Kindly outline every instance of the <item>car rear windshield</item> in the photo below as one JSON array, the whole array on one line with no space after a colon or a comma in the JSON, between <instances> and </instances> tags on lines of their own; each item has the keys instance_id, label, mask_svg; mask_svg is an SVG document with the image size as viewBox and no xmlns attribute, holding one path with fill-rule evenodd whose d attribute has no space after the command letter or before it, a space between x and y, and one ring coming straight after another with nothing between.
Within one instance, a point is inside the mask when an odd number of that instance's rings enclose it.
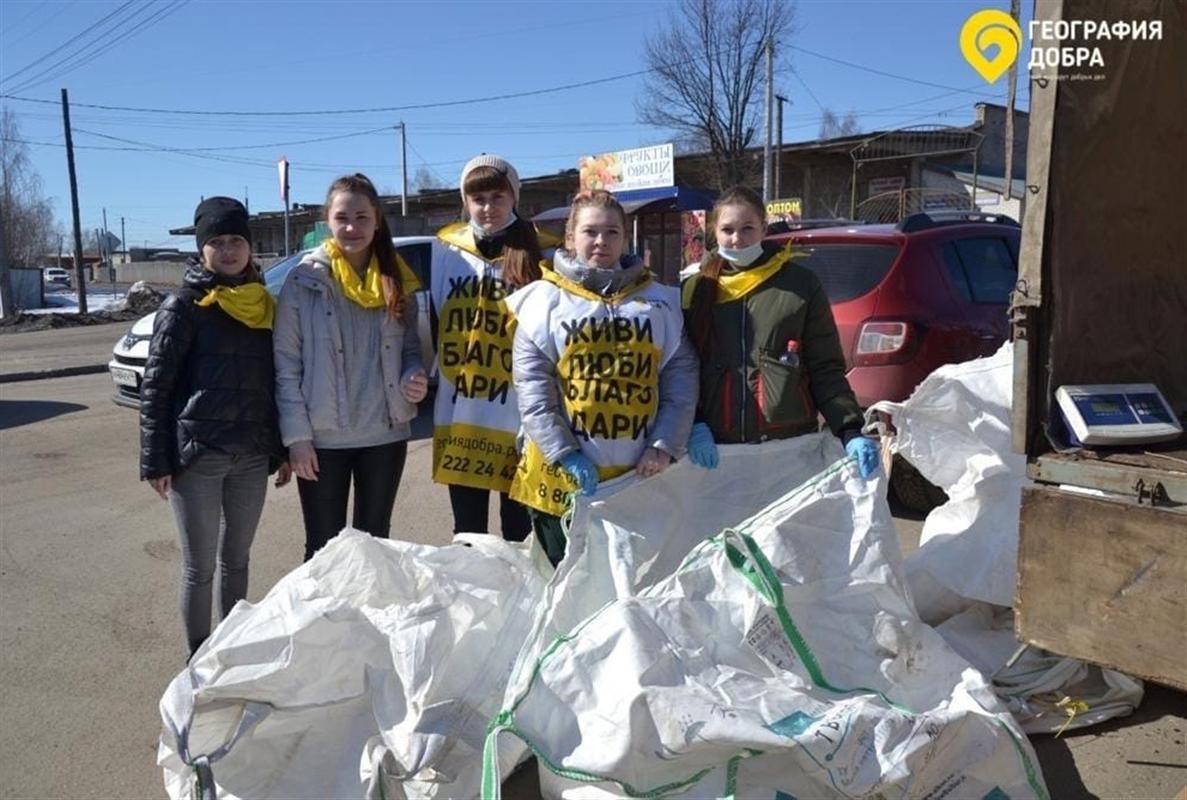
<instances>
[{"instance_id":1,"label":"car rear windshield","mask_svg":"<svg viewBox=\"0 0 1187 800\"><path fill-rule=\"evenodd\" d=\"M796 245L795 252L804 254L797 258L797 262L811 269L819 278L832 304L854 299L874 289L887 273L899 251L899 246L883 244L859 244L845 243Z\"/></svg>"}]
</instances>

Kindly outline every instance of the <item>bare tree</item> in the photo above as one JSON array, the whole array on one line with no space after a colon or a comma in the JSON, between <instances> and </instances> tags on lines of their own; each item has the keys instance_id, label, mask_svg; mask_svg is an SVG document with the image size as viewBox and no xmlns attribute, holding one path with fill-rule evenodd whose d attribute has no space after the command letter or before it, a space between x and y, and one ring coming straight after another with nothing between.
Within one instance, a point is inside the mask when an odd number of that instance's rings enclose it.
<instances>
[{"instance_id":1,"label":"bare tree","mask_svg":"<svg viewBox=\"0 0 1187 800\"><path fill-rule=\"evenodd\" d=\"M851 109L843 118L830 109L824 109L817 138L821 140L852 135L860 133L860 125L855 111Z\"/></svg>"},{"instance_id":2,"label":"bare tree","mask_svg":"<svg viewBox=\"0 0 1187 800\"><path fill-rule=\"evenodd\" d=\"M645 60L650 71L635 106L640 122L674 132L686 149L708 151L710 162L709 177L720 190L734 184L752 182L761 172L761 163L747 150L759 141L766 43L771 41L778 61L781 45L793 34L794 0L681 0L669 25L650 38L645 45Z\"/></svg>"},{"instance_id":3,"label":"bare tree","mask_svg":"<svg viewBox=\"0 0 1187 800\"><path fill-rule=\"evenodd\" d=\"M8 315L13 309L10 277L7 270L11 267L35 267L50 249L56 235L52 205L41 193L40 178L32 166L28 154L28 146L23 142L16 114L4 107L0 112L0 311Z\"/></svg>"},{"instance_id":4,"label":"bare tree","mask_svg":"<svg viewBox=\"0 0 1187 800\"><path fill-rule=\"evenodd\" d=\"M422 165L415 171L412 182L415 193L419 193L428 190L448 188L448 184L443 181L426 166Z\"/></svg>"}]
</instances>

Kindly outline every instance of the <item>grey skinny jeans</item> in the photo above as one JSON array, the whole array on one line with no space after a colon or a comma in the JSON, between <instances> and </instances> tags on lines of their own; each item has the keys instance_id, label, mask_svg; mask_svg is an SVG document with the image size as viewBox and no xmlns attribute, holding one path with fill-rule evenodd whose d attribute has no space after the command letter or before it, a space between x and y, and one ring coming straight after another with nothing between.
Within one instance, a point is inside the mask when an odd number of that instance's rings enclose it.
<instances>
[{"instance_id":1,"label":"grey skinny jeans","mask_svg":"<svg viewBox=\"0 0 1187 800\"><path fill-rule=\"evenodd\" d=\"M174 476L169 497L179 530L183 568L180 605L189 651L191 655L209 635L212 627L212 588L216 564L220 574L220 610L223 617L247 593L249 554L265 500L268 476L268 457L264 455L234 456L215 451L203 452L182 472Z\"/></svg>"}]
</instances>

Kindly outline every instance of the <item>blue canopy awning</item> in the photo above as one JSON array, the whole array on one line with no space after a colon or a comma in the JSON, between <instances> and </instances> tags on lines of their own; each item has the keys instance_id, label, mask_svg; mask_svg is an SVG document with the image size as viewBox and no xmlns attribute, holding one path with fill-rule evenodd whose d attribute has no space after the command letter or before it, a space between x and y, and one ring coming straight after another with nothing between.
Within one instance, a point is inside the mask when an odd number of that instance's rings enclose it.
<instances>
[{"instance_id":1,"label":"blue canopy awning","mask_svg":"<svg viewBox=\"0 0 1187 800\"><path fill-rule=\"evenodd\" d=\"M707 210L711 207L716 197L715 193L686 187L673 186L618 192L613 193L629 215L637 212L650 213L697 210ZM567 219L569 212L569 205L546 210L532 217L533 222L557 221Z\"/></svg>"}]
</instances>

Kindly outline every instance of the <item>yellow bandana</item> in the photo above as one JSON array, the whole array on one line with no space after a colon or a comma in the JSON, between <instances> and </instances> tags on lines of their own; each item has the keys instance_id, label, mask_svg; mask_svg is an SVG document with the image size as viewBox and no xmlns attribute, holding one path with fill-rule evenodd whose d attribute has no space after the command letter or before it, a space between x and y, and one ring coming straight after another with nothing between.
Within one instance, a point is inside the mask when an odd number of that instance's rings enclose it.
<instances>
[{"instance_id":1,"label":"yellow bandana","mask_svg":"<svg viewBox=\"0 0 1187 800\"><path fill-rule=\"evenodd\" d=\"M331 261L331 272L343 295L363 308L377 308L385 306L385 302L382 291L381 274L377 257L373 253L366 270L365 276L361 279L356 271L333 239L327 239L322 247ZM396 260L402 291L406 293L416 292L422 288L419 280L411 269L397 253Z\"/></svg>"},{"instance_id":2,"label":"yellow bandana","mask_svg":"<svg viewBox=\"0 0 1187 800\"><path fill-rule=\"evenodd\" d=\"M759 287L780 270L786 262L796 255L788 246L773 256L763 265L750 269L734 271L722 271L719 276L716 302L720 304L742 299ZM682 291L682 306L689 309L700 275L694 275L683 284Z\"/></svg>"},{"instance_id":3,"label":"yellow bandana","mask_svg":"<svg viewBox=\"0 0 1187 800\"><path fill-rule=\"evenodd\" d=\"M216 304L226 313L250 328L271 330L273 326L275 307L275 300L262 283L252 282L237 286L219 286L207 292L203 298L197 301L198 306L206 307Z\"/></svg>"}]
</instances>

